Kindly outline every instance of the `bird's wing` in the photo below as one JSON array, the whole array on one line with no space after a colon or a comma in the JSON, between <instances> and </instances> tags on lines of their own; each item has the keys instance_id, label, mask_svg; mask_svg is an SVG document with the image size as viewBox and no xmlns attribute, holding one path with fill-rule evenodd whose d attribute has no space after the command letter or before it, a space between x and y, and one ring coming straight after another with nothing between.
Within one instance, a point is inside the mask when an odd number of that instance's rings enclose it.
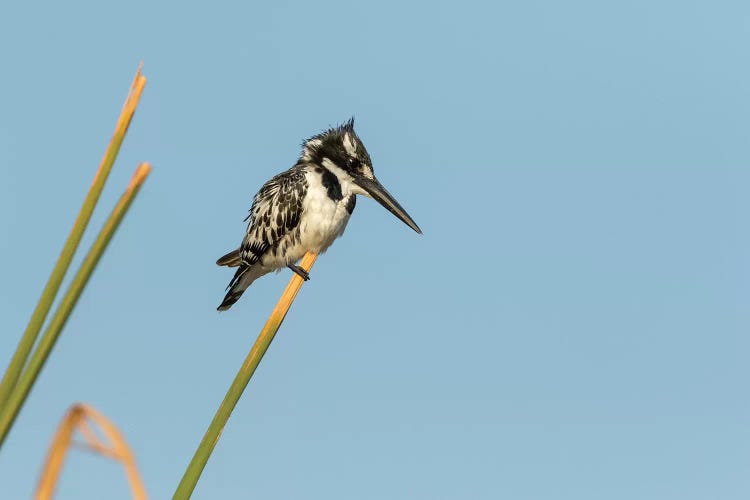
<instances>
[{"instance_id":1,"label":"bird's wing","mask_svg":"<svg viewBox=\"0 0 750 500\"><path fill-rule=\"evenodd\" d=\"M298 227L303 210L302 201L307 188L307 183L304 170L297 166L276 176L267 182L255 196L248 218L250 220L245 237L240 248L240 253L242 264L250 266L256 263L269 249L273 249L280 242L283 237Z\"/></svg>"}]
</instances>

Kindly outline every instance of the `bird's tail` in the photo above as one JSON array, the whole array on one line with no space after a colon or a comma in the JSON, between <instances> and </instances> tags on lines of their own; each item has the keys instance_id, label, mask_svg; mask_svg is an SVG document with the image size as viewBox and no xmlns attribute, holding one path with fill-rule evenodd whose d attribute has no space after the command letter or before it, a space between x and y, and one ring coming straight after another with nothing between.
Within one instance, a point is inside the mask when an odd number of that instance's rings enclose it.
<instances>
[{"instance_id":1,"label":"bird's tail","mask_svg":"<svg viewBox=\"0 0 750 500\"><path fill-rule=\"evenodd\" d=\"M228 253L217 260L216 264L220 266L236 267L240 265L242 261L240 250L239 248Z\"/></svg>"},{"instance_id":2,"label":"bird's tail","mask_svg":"<svg viewBox=\"0 0 750 500\"><path fill-rule=\"evenodd\" d=\"M227 288L227 293L222 302L216 310L223 311L227 310L236 302L237 302L246 289L259 277L264 274L258 265L252 266L240 265Z\"/></svg>"}]
</instances>

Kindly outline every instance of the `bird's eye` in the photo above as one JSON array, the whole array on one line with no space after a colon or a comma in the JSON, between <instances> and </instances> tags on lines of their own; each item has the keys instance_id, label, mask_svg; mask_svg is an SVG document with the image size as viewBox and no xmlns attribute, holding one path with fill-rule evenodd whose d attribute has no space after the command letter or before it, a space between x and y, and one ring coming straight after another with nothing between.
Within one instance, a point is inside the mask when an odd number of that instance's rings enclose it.
<instances>
[{"instance_id":1,"label":"bird's eye","mask_svg":"<svg viewBox=\"0 0 750 500\"><path fill-rule=\"evenodd\" d=\"M359 165L359 161L358 159L353 157L349 157L347 161L347 166L351 169L357 168Z\"/></svg>"}]
</instances>

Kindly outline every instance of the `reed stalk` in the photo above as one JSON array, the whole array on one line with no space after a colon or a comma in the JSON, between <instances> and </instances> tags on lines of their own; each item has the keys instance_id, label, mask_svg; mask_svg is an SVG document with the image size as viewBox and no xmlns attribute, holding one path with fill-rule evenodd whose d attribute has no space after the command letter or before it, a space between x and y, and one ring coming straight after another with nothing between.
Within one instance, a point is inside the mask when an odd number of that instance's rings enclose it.
<instances>
[{"instance_id":1,"label":"reed stalk","mask_svg":"<svg viewBox=\"0 0 750 500\"><path fill-rule=\"evenodd\" d=\"M3 443L30 391L78 300L107 246L151 169L149 163L142 163L137 169L129 185L110 215L85 258L48 325L37 347L4 406L0 406L0 448Z\"/></svg>"},{"instance_id":2,"label":"reed stalk","mask_svg":"<svg viewBox=\"0 0 750 500\"><path fill-rule=\"evenodd\" d=\"M119 151L134 114L147 79L142 74L139 66L119 118L113 135L69 235L50 275L44 289L0 383L0 409L4 408L17 383L49 312L91 217Z\"/></svg>"},{"instance_id":3,"label":"reed stalk","mask_svg":"<svg viewBox=\"0 0 750 500\"><path fill-rule=\"evenodd\" d=\"M219 439L222 432L231 414L284 319L303 282L302 278L294 274L255 342L227 392L183 476L173 496L173 500L186 500L191 496L206 464ZM309 272L317 257L315 253L307 253L303 258L300 264L302 268Z\"/></svg>"}]
</instances>

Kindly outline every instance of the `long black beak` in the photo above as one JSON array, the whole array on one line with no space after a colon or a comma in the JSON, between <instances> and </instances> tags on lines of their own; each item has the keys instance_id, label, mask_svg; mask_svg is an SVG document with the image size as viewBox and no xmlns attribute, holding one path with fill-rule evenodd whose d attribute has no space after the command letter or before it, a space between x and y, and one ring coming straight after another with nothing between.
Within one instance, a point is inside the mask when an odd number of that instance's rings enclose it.
<instances>
[{"instance_id":1,"label":"long black beak","mask_svg":"<svg viewBox=\"0 0 750 500\"><path fill-rule=\"evenodd\" d=\"M415 222L401 206L383 186L375 178L371 179L363 176L358 176L354 178L354 182L362 188L375 200L416 232L422 234L421 230Z\"/></svg>"}]
</instances>

